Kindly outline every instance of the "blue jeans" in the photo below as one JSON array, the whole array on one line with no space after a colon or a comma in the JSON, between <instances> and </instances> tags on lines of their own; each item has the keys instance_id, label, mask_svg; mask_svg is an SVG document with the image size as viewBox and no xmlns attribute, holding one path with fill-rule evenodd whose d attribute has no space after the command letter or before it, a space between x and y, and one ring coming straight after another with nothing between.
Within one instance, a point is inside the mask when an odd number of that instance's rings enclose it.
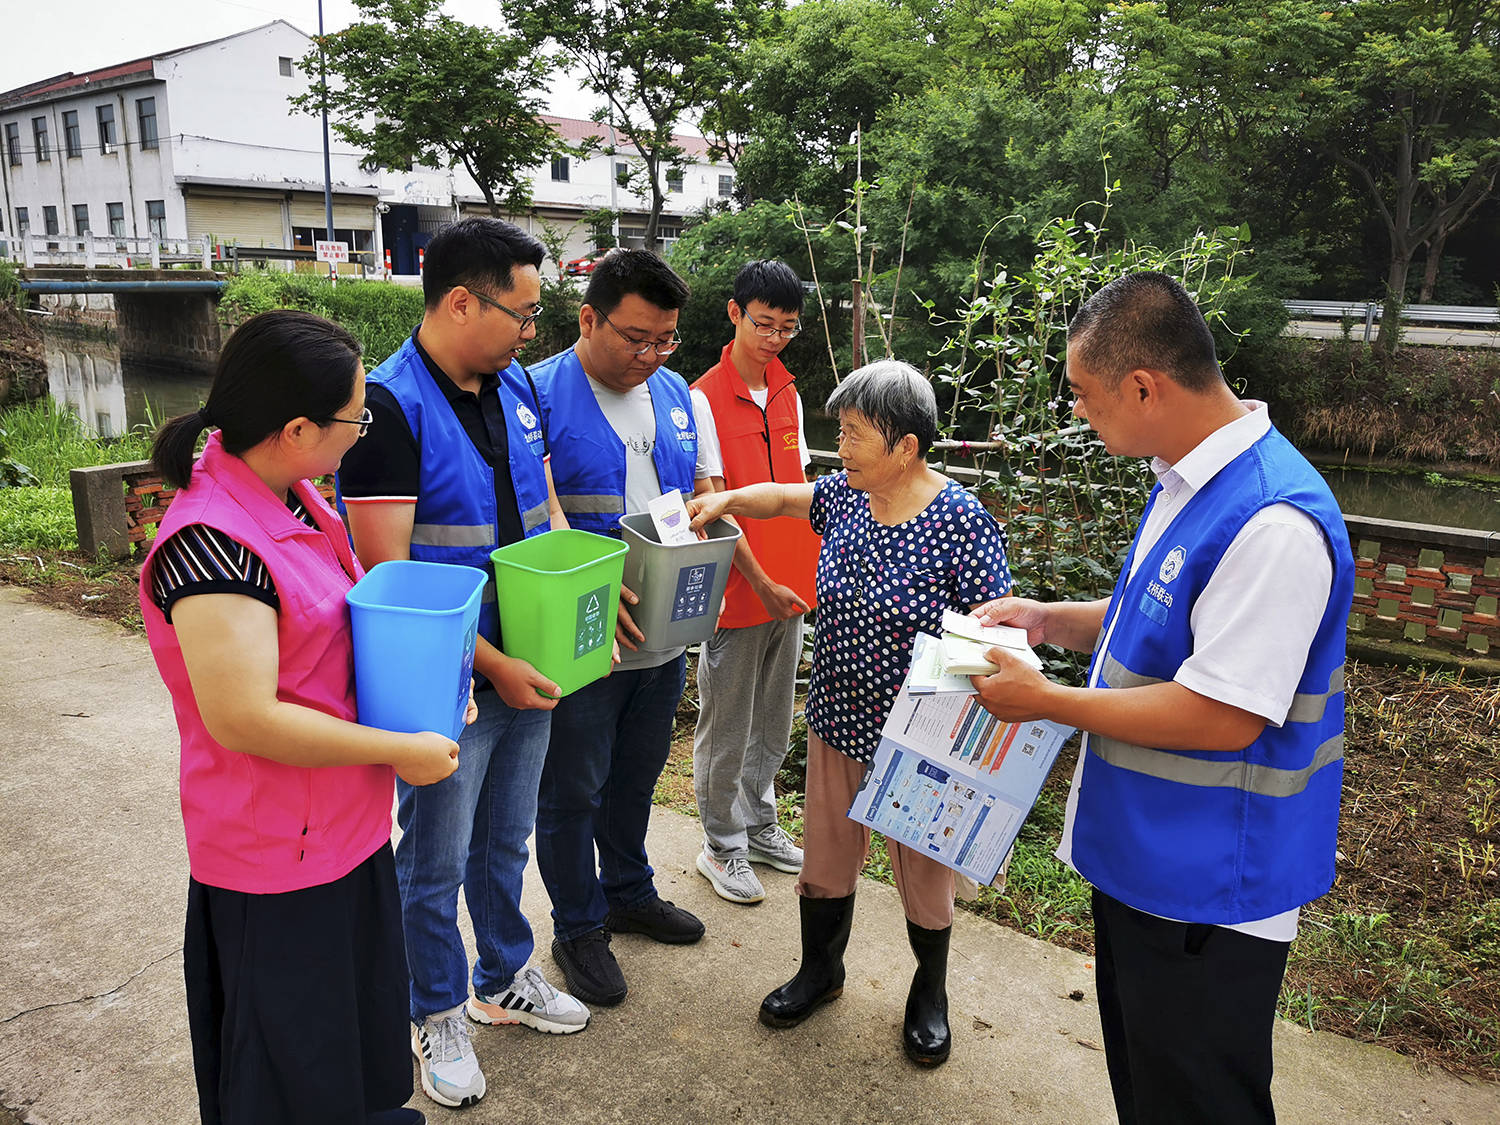
<instances>
[{"instance_id":1,"label":"blue jeans","mask_svg":"<svg viewBox=\"0 0 1500 1125\"><path fill-rule=\"evenodd\" d=\"M539 794L536 842L538 865L553 905L554 936L566 942L603 926L609 909L635 907L657 897L645 844L655 784L668 758L674 717L685 684L685 654L656 667L614 672L563 699L553 713L551 744Z\"/></svg>"},{"instance_id":2,"label":"blue jeans","mask_svg":"<svg viewBox=\"0 0 1500 1125\"><path fill-rule=\"evenodd\" d=\"M528 858L527 842L536 820L538 786L548 747L551 712L512 709L492 689L476 694L479 716L460 736L457 771L438 784L416 788L398 780L398 822L403 832L395 854L411 983L410 1010L414 1023L463 1003L468 996L469 965L457 923L457 895L462 884L479 955L472 976L475 993L493 994L502 990L527 963L533 950L532 930L520 907L523 872Z\"/></svg>"}]
</instances>

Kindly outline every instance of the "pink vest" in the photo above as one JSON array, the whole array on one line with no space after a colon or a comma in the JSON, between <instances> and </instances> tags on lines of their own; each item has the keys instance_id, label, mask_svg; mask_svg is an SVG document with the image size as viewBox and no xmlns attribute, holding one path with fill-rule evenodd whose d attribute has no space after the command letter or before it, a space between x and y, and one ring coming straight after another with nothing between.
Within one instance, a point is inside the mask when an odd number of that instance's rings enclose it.
<instances>
[{"instance_id":1,"label":"pink vest","mask_svg":"<svg viewBox=\"0 0 1500 1125\"><path fill-rule=\"evenodd\" d=\"M154 547L141 570L139 597L151 650L171 695L181 739L180 792L191 872L202 884L250 893L278 893L324 884L344 876L390 839L394 772L389 766L298 767L223 748L204 729L175 631L150 597ZM295 491L320 527L317 531L300 522L240 458L226 453L216 431L195 466L190 486L176 495L159 527L158 546L183 526L202 523L232 536L264 560L280 599L278 698L351 721L356 719L352 645L345 593L364 572L352 554L342 522L308 481L296 482Z\"/></svg>"}]
</instances>

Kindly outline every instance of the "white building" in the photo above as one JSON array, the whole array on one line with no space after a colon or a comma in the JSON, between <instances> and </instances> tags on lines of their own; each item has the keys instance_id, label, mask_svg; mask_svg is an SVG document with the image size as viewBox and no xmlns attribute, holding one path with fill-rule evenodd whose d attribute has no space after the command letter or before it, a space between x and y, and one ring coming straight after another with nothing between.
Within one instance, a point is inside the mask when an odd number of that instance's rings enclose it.
<instances>
[{"instance_id":1,"label":"white building","mask_svg":"<svg viewBox=\"0 0 1500 1125\"><path fill-rule=\"evenodd\" d=\"M235 35L79 75L70 73L0 93L0 241L6 233L115 234L137 237L212 237L216 243L309 250L325 230L321 120L292 110L287 99L309 89L309 78L297 65L313 44L307 34L280 20ZM452 170L370 171L345 143L333 138L331 170L335 235L379 265L387 247L396 273L416 273L418 251L438 227L460 215L488 214L480 188L461 167ZM617 236L624 245L642 245L649 203L621 185L641 163L625 137L610 137L610 126L574 119L546 117L560 135L560 150L593 138L619 149L613 156L600 151L583 158L561 152L531 172L532 208L509 219L536 232L546 224L564 238L563 261L594 248L586 214L605 208L618 213ZM675 137L687 157L680 176L666 176L667 202L657 232L664 246L677 239L685 216L732 194L733 166L711 161L702 137Z\"/></svg>"},{"instance_id":2,"label":"white building","mask_svg":"<svg viewBox=\"0 0 1500 1125\"><path fill-rule=\"evenodd\" d=\"M317 118L291 111L286 98L308 89L308 79L296 65L309 46L308 36L282 20L232 36L82 74L70 73L0 94L0 191L4 208L3 229L13 233L116 234L137 237L212 237L218 242L286 248L306 246L325 228L321 126ZM342 154L331 161L335 225L355 250L375 251L378 175L361 169L358 157Z\"/></svg>"}]
</instances>

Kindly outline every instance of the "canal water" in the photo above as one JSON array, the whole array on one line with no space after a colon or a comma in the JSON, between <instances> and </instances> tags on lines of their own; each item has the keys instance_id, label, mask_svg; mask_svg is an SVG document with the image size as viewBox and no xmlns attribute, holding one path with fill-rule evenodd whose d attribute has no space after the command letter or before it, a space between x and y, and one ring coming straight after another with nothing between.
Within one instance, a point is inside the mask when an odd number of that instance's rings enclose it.
<instances>
[{"instance_id":1,"label":"canal water","mask_svg":"<svg viewBox=\"0 0 1500 1125\"><path fill-rule=\"evenodd\" d=\"M175 415L197 409L208 393L211 374L186 374L122 359L114 338L48 331L44 335L50 395L60 408L71 411L100 436L117 436L138 425L153 426ZM1336 466L1320 467L1345 514L1500 532L1500 485L1467 484L1434 474L1380 471ZM813 448L832 449L836 444L837 422L816 412L807 413L808 439Z\"/></svg>"}]
</instances>

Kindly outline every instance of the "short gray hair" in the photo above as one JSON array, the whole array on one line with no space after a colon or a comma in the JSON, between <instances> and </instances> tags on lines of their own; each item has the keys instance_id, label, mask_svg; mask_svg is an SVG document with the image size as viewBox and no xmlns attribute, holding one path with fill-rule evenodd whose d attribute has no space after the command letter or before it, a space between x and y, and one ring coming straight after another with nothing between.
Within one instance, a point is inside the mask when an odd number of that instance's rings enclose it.
<instances>
[{"instance_id":1,"label":"short gray hair","mask_svg":"<svg viewBox=\"0 0 1500 1125\"><path fill-rule=\"evenodd\" d=\"M837 386L827 401L825 409L832 416L844 411L856 411L870 420L882 434L890 451L907 434L913 434L918 442L918 457L924 457L939 434L936 397L931 385L913 366L899 360L882 359L863 366L850 374Z\"/></svg>"}]
</instances>

